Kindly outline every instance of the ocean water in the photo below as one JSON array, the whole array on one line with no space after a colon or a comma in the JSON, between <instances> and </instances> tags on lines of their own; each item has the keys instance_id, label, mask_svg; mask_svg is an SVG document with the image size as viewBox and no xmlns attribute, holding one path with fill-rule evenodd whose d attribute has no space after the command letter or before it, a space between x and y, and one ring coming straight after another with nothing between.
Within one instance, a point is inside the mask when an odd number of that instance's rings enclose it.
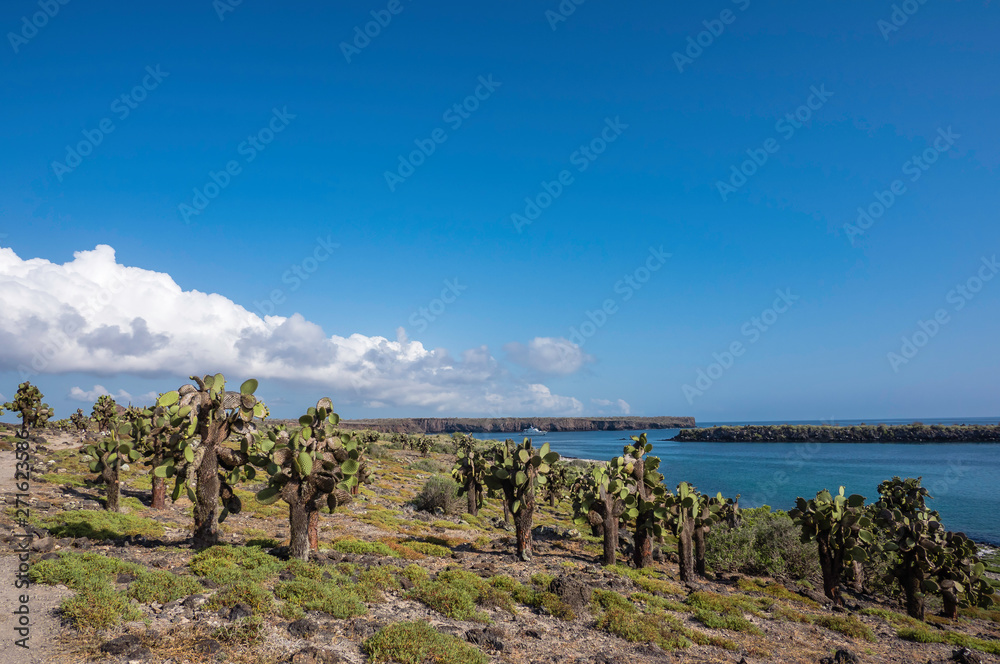
<instances>
[{"instance_id":1,"label":"ocean water","mask_svg":"<svg viewBox=\"0 0 1000 664\"><path fill-rule=\"evenodd\" d=\"M1000 545L1000 443L903 444L895 443L698 443L669 441L677 429L649 430L646 437L654 446L651 454L659 457L666 484L673 489L681 481L687 481L705 493L722 492L727 498L741 493L740 507L754 507L766 504L776 509L791 510L798 496L810 498L823 488L835 493L842 484L847 494L858 493L875 502L879 483L894 476L919 477L934 499L927 501L930 508L940 512L943 523L950 530L963 532L978 542ZM616 431L612 432L553 432L535 439L536 446L544 441L565 457L604 460L620 455L630 436L642 432ZM920 420L926 424L939 423L998 424L998 418L968 418L960 420L934 419ZM504 438L499 434L474 434L479 439ZM896 424L904 421L866 420L870 423ZM817 422L796 422L800 424L821 424ZM860 424L846 421L836 424ZM698 423L709 427L716 423Z\"/></svg>"}]
</instances>

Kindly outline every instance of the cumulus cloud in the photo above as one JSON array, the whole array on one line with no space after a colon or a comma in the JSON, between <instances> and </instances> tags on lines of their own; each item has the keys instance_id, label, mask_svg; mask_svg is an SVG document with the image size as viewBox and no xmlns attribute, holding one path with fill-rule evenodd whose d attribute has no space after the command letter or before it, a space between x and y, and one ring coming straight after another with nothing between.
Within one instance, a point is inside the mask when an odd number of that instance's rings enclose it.
<instances>
[{"instance_id":1,"label":"cumulus cloud","mask_svg":"<svg viewBox=\"0 0 1000 664\"><path fill-rule=\"evenodd\" d=\"M578 345L564 338L542 337L536 337L526 345L515 342L506 344L503 348L510 361L543 374L566 375L579 371L586 363L593 362L593 357L584 353Z\"/></svg>"},{"instance_id":2,"label":"cumulus cloud","mask_svg":"<svg viewBox=\"0 0 1000 664\"><path fill-rule=\"evenodd\" d=\"M614 401L606 399L590 399L591 404L599 408L599 414L612 414L629 415L631 412L631 406L624 399L618 399Z\"/></svg>"},{"instance_id":3,"label":"cumulus cloud","mask_svg":"<svg viewBox=\"0 0 1000 664\"><path fill-rule=\"evenodd\" d=\"M503 369L486 346L465 350L455 358L445 349L428 349L400 328L394 341L381 336L327 335L320 326L297 313L289 317L256 315L221 294L182 289L169 274L118 264L113 247L99 244L94 250L75 253L73 260L61 265L42 259L22 259L10 248L0 248L0 371L17 371L24 380L41 373L79 373L98 375L178 376L220 371L231 376L320 384L339 399L372 406L413 407L450 415L491 413L581 415L584 405L576 398L553 394L546 385L520 382ZM515 352L545 373L570 374L589 359L565 339L535 339L523 353ZM97 384L92 389L74 388L71 397L93 402L105 389Z\"/></svg>"},{"instance_id":4,"label":"cumulus cloud","mask_svg":"<svg viewBox=\"0 0 1000 664\"><path fill-rule=\"evenodd\" d=\"M86 390L78 386L72 387L67 395L69 399L87 403L95 403L100 396L109 395L113 397L118 404L125 405L130 403L134 405L151 405L159 395L155 392L151 392L134 398L132 394L124 390L120 390L116 393L111 392L101 385L97 384L90 389Z\"/></svg>"}]
</instances>

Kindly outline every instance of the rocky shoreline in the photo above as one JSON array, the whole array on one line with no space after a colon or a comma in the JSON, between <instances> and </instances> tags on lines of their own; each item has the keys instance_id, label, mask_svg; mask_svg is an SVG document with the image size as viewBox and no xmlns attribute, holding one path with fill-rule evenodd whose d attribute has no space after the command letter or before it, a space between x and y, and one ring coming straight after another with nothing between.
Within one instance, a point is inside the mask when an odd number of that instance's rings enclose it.
<instances>
[{"instance_id":1,"label":"rocky shoreline","mask_svg":"<svg viewBox=\"0 0 1000 664\"><path fill-rule=\"evenodd\" d=\"M342 420L341 426L348 429L368 429L388 433L425 433L430 434L460 432L465 433L500 433L519 434L525 429L533 426L546 432L607 431L652 430L696 427L696 423L693 417L662 416L658 417L596 417L592 418L562 417L454 418L402 418Z\"/></svg>"},{"instance_id":2,"label":"rocky shoreline","mask_svg":"<svg viewBox=\"0 0 1000 664\"><path fill-rule=\"evenodd\" d=\"M684 429L669 440L685 442L783 442L900 443L1000 442L1000 425L926 425L918 424L889 426L885 425L822 426L814 425L750 425Z\"/></svg>"}]
</instances>

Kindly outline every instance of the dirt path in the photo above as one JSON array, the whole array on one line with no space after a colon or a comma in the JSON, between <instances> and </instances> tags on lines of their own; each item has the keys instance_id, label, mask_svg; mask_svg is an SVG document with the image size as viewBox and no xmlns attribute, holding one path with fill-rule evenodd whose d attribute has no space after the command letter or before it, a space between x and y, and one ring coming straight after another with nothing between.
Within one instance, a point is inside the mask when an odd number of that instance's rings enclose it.
<instances>
[{"instance_id":1,"label":"dirt path","mask_svg":"<svg viewBox=\"0 0 1000 664\"><path fill-rule=\"evenodd\" d=\"M51 662L50 654L55 650L56 638L62 630L61 621L56 611L62 599L74 593L67 588L33 584L29 589L17 589L15 585L20 563L13 543L0 543L0 621L0 664L39 664ZM5 509L14 507L16 501L14 476L16 460L15 451L0 451L0 494ZM22 637L16 633L18 615L12 613L20 607L20 596L25 594L29 597L27 605L30 617L28 648L19 647L14 642ZM45 444L51 448L73 447L73 442L62 437L53 437L52 444ZM6 527L4 535L19 534L21 530Z\"/></svg>"}]
</instances>

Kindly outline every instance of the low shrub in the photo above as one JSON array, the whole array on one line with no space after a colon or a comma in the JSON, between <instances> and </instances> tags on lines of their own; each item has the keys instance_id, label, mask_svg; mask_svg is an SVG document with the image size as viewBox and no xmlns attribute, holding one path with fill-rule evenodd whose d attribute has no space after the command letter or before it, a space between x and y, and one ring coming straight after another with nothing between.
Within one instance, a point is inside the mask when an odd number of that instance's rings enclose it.
<instances>
[{"instance_id":1,"label":"low shrub","mask_svg":"<svg viewBox=\"0 0 1000 664\"><path fill-rule=\"evenodd\" d=\"M401 664L423 664L431 661L437 664L485 664L489 661L485 654L457 637L440 633L424 621L396 623L380 629L377 633L363 642L362 647L372 662L378 663L389 662L397 662Z\"/></svg>"},{"instance_id":2,"label":"low shrub","mask_svg":"<svg viewBox=\"0 0 1000 664\"><path fill-rule=\"evenodd\" d=\"M122 623L141 619L143 614L123 593L106 586L98 589L88 589L62 601L60 607L62 614L79 629L106 629Z\"/></svg>"},{"instance_id":3,"label":"low shrub","mask_svg":"<svg viewBox=\"0 0 1000 664\"><path fill-rule=\"evenodd\" d=\"M381 542L371 542L349 538L335 540L331 544L331 548L340 552L361 555L395 556L395 552L387 545Z\"/></svg>"},{"instance_id":4,"label":"low shrub","mask_svg":"<svg viewBox=\"0 0 1000 664\"><path fill-rule=\"evenodd\" d=\"M833 615L834 616L819 616L814 620L814 624L821 626L832 631L838 632L850 637L870 641L876 641L875 636L872 630L862 622L853 616L849 616Z\"/></svg>"},{"instance_id":5,"label":"low shrub","mask_svg":"<svg viewBox=\"0 0 1000 664\"><path fill-rule=\"evenodd\" d=\"M452 550L444 546L428 542L414 541L406 541L403 545L421 554L438 557L444 557L451 556Z\"/></svg>"},{"instance_id":6,"label":"low shrub","mask_svg":"<svg viewBox=\"0 0 1000 664\"><path fill-rule=\"evenodd\" d=\"M321 611L339 619L345 619L366 614L368 609L354 589L348 586L346 577L336 577L332 579L319 582L309 579L297 579L276 584L274 594L288 604L296 606L305 611Z\"/></svg>"},{"instance_id":7,"label":"low shrub","mask_svg":"<svg viewBox=\"0 0 1000 664\"><path fill-rule=\"evenodd\" d=\"M232 608L239 604L247 604L255 615L265 614L272 608L273 600L273 594L262 587L256 582L248 580L241 580L226 585L212 596L207 604L208 608L215 609L223 607Z\"/></svg>"},{"instance_id":8,"label":"low shrub","mask_svg":"<svg viewBox=\"0 0 1000 664\"><path fill-rule=\"evenodd\" d=\"M706 564L715 571L736 572L752 576L785 576L794 579L812 579L820 576L817 550L815 544L803 544L800 539L800 531L784 511L771 511L768 506L740 511L741 523L736 529L722 525L711 530L706 539Z\"/></svg>"},{"instance_id":9,"label":"low shrub","mask_svg":"<svg viewBox=\"0 0 1000 664\"><path fill-rule=\"evenodd\" d=\"M101 510L71 510L40 519L39 523L55 537L84 537L95 540L106 540L130 536L159 537L164 535L164 529L162 524L154 520L137 516Z\"/></svg>"},{"instance_id":10,"label":"low shrub","mask_svg":"<svg viewBox=\"0 0 1000 664\"><path fill-rule=\"evenodd\" d=\"M185 576L180 576L164 570L149 570L141 573L129 586L127 592L128 597L133 598L142 603L158 602L162 604L200 592L204 589L201 584L193 578Z\"/></svg>"},{"instance_id":11,"label":"low shrub","mask_svg":"<svg viewBox=\"0 0 1000 664\"><path fill-rule=\"evenodd\" d=\"M227 584L239 581L266 581L276 574L283 565L279 560L256 547L236 547L219 545L206 549L193 556L189 563L189 567L196 576L203 576L221 584Z\"/></svg>"},{"instance_id":12,"label":"low shrub","mask_svg":"<svg viewBox=\"0 0 1000 664\"><path fill-rule=\"evenodd\" d=\"M220 627L212 632L212 637L224 643L246 647L252 647L262 644L265 638L265 628L263 619L257 616L241 618L231 624Z\"/></svg>"},{"instance_id":13,"label":"low shrub","mask_svg":"<svg viewBox=\"0 0 1000 664\"><path fill-rule=\"evenodd\" d=\"M446 514L460 514L464 508L465 500L457 496L459 485L448 475L434 475L427 480L418 494L412 501L415 507L422 511L433 512L439 508ZM449 524L452 528L456 524Z\"/></svg>"}]
</instances>

